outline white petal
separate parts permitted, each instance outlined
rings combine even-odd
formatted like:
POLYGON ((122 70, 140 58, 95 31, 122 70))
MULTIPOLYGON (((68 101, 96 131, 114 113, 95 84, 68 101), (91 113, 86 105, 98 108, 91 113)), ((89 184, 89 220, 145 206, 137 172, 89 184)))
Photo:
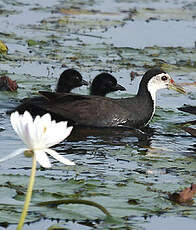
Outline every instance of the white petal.
POLYGON ((36 116, 35 121, 34 119, 34 124, 36 131, 37 129, 36 133, 36 137, 35 137, 38 142, 41 138, 41 137, 43 130, 43 123, 42 125, 40 116, 36 116))
POLYGON ((45 114, 41 117, 41 121, 44 125, 44 126, 48 127, 47 126, 51 124, 51 116, 48 112, 47 114, 45 114))
POLYGON ((40 149, 46 148, 45 147, 44 136, 48 127, 50 127, 52 122, 51 121, 51 115, 47 113, 48 114, 43 115, 42 117, 36 116, 35 121, 34 119, 34 123, 35 131, 36 131, 34 137, 34 144, 35 148, 40 149))
POLYGON ((31 123, 32 124, 33 123, 33 119, 31 115, 28 111, 25 111, 23 115, 21 115, 22 119, 21 119, 23 123, 27 123, 30 124, 31 123))
POLYGON ((45 149, 46 152, 57 160, 64 164, 69 165, 75 165, 75 163, 65 158, 59 154, 55 151, 51 149, 45 149))
POLYGON ((40 132, 40 130, 37 130, 37 128, 35 124, 35 121, 39 120, 39 116, 34 122, 33 119, 30 113, 26 111, 25 112, 23 116, 22 122, 27 124, 27 126, 25 126, 24 134, 26 139, 26 141, 31 149, 34 149, 34 146, 35 148, 38 141, 37 138, 37 132, 40 132))
POLYGON ((24 138, 26 138, 26 134, 27 126, 30 126, 28 125, 32 126, 33 124, 33 119, 31 115, 28 111, 25 111, 23 115, 20 115, 20 125, 21 131, 24 136, 24 138))
POLYGON ((17 131, 17 124, 16 123, 18 122, 19 118, 19 114, 16 110, 16 112, 13 112, 10 117, 10 119, 12 126, 15 131, 16 133, 17 131))
POLYGON ((10 120, 13 128, 18 135, 22 140, 24 143, 23 128, 21 128, 21 121, 20 123, 21 117, 17 111, 13 113, 12 113, 10 117, 10 120))
POLYGON ((38 117, 36 117, 33 123, 28 123, 26 128, 25 130, 25 134, 26 142, 27 142, 30 149, 40 149, 45 148, 44 142, 43 144, 42 142, 43 128, 43 124, 41 124, 41 119, 38 117))
POLYGON ((35 130, 34 137, 34 144, 35 148, 40 149, 45 148, 45 143, 43 141, 43 136, 45 132, 46 126, 42 121, 40 116, 36 116, 35 120, 34 121, 34 126, 35 130))
POLYGON ((12 158, 22 153, 28 149, 25 148, 21 148, 17 150, 3 158, 0 159, 0 162, 2 162, 12 158))
POLYGON ((49 159, 44 150, 34 150, 35 158, 36 156, 36 161, 38 161, 41 166, 46 168, 50 168, 51 166, 49 159))
POLYGON ((33 149, 33 141, 32 134, 34 131, 33 127, 32 126, 34 125, 30 124, 27 123, 27 125, 26 123, 23 129, 24 141, 28 147, 29 149, 33 149))
POLYGON ((25 116, 23 115, 19 115, 19 113, 18 112, 12 113, 10 118, 11 122, 12 125, 14 129, 23 142, 29 147, 30 147, 29 140, 28 141, 26 133, 28 122, 30 121, 31 125, 32 123, 32 118, 30 114, 26 111, 25 116))
POLYGON ((45 134, 43 141, 44 142, 46 147, 50 147, 59 143, 65 139, 69 136, 73 128, 74 127, 67 127, 66 123, 62 122, 58 122, 60 123, 55 124, 55 126, 48 128, 47 132, 45 134))

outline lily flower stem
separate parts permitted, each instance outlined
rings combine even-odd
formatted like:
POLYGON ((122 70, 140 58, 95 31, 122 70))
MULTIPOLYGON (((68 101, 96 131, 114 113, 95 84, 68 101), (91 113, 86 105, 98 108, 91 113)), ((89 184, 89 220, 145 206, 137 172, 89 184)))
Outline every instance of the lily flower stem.
POLYGON ((32 192, 35 180, 36 168, 36 159, 35 154, 33 154, 32 159, 32 166, 30 178, 28 187, 27 191, 24 205, 23 210, 21 215, 20 220, 17 227, 17 230, 21 230, 23 227, 28 210, 32 195, 32 192))

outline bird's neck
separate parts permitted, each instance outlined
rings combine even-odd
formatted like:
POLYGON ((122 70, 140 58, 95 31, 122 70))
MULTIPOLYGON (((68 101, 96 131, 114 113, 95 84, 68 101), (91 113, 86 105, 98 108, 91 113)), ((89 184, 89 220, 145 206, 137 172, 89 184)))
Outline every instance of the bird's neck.
POLYGON ((90 95, 104 96, 108 93, 104 90, 100 90, 102 89, 97 90, 96 88, 90 88, 90 95))
POLYGON ((147 114, 148 120, 145 125, 146 126, 148 124, 153 117, 155 112, 156 104, 156 91, 158 91, 150 86, 146 87, 139 87, 138 94, 137 92, 136 99, 140 101, 140 105, 142 105, 142 106, 145 111, 149 111, 148 116, 147 114), (147 109, 147 108, 151 108, 151 111, 147 109))
POLYGON ((148 85, 144 87, 143 87, 140 85, 137 95, 138 98, 145 98, 145 100, 149 101, 153 101, 154 107, 156 104, 156 95, 157 89, 153 87, 150 84, 148 85))
POLYGON ((59 84, 58 86, 57 84, 56 92, 63 93, 69 93, 72 89, 72 88, 68 86, 64 87, 59 84))

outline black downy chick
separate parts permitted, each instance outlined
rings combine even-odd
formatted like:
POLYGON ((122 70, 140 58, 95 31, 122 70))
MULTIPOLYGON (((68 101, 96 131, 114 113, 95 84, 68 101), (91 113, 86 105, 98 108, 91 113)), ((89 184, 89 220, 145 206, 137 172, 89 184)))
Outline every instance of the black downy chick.
POLYGON ((116 78, 110 74, 108 73, 102 73, 98 75, 94 78, 94 79, 91 85, 90 90, 90 95, 105 96, 109 93, 120 90, 121 91, 125 91, 126 89, 122 86, 118 84, 116 78))

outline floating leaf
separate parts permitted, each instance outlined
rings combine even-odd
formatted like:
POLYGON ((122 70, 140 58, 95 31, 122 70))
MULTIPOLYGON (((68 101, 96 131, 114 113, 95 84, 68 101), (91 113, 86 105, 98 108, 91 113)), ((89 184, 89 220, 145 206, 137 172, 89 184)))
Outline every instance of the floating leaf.
POLYGON ((80 9, 71 8, 67 9, 63 8, 61 10, 60 8, 60 13, 65 14, 76 15, 80 14, 89 15, 101 14, 102 15, 119 15, 119 14, 111 12, 103 12, 94 10, 80 9))
POLYGON ((27 41, 28 45, 29 46, 33 46, 46 44, 47 42, 42 40, 38 41, 30 39, 30 40, 27 41))
POLYGON ((50 226, 47 230, 70 230, 67 228, 55 225, 50 226))

